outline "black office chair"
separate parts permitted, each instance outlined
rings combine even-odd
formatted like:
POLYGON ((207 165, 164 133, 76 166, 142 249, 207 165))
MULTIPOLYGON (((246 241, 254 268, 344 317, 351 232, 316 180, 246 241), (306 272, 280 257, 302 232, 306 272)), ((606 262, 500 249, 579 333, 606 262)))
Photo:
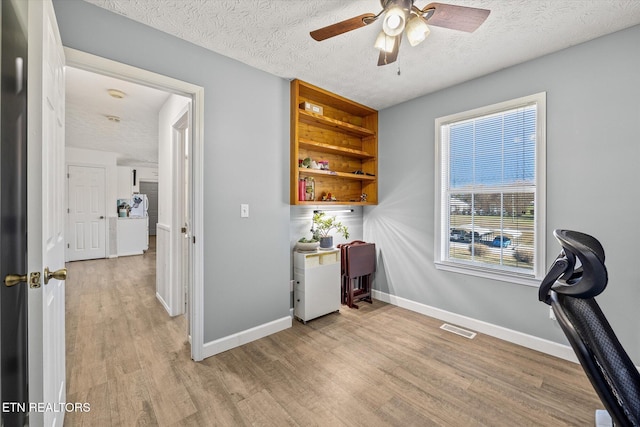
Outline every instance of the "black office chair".
POLYGON ((616 426, 640 426, 640 374, 623 348, 594 298, 605 289, 608 279, 606 268, 604 264, 605 256, 603 247, 594 237, 575 231, 555 230, 554 235, 563 249, 541 283, 539 291, 539 300, 551 306, 558 322, 568 339, 589 379, 616 426))

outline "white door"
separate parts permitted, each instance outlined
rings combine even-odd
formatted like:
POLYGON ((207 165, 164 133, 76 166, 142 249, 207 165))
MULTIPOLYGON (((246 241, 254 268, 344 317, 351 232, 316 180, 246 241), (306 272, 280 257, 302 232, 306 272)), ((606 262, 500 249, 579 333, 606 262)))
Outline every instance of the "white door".
POLYGON ((188 298, 189 282, 191 278, 191 268, 190 255, 192 237, 190 183, 190 145, 189 141, 190 115, 190 107, 186 106, 174 122, 172 136, 174 173, 172 177, 174 200, 178 201, 174 205, 172 215, 172 229, 177 231, 172 233, 172 252, 176 255, 171 261, 171 269, 174 273, 169 283, 170 295, 169 311, 172 316, 183 314, 189 315, 188 298))
POLYGON ((29 271, 42 271, 41 287, 29 289, 28 337, 29 343, 29 401, 35 404, 50 404, 59 411, 37 411, 30 414, 30 425, 63 426, 64 410, 60 411, 60 403, 66 401, 65 388, 65 318, 64 245, 64 104, 64 54, 51 0, 29 1, 28 20, 29 37, 28 92, 28 154, 27 167, 29 179, 27 188, 28 206, 28 248, 27 252, 29 271), (46 271, 57 272, 56 277, 47 281, 46 271))
POLYGON ((68 186, 68 200, 67 259, 71 261, 101 258, 106 258, 106 248, 105 244, 106 230, 105 189, 105 169, 101 167, 93 167, 69 165, 67 174, 68 186))
MULTIPOLYGON (((182 302, 185 314, 189 315, 188 308, 188 295, 190 276, 190 263, 191 235, 190 204, 190 171, 189 164, 190 160, 189 151, 189 138, 188 117, 187 115, 186 127, 182 128, 180 134, 179 161, 180 165, 179 169, 180 173, 178 179, 181 186, 181 190, 179 194, 179 205, 182 206, 181 213, 181 220, 184 225, 184 238, 182 239, 181 258, 181 277, 182 294, 184 297, 182 302)), ((191 332, 187 330, 188 335, 191 332)))

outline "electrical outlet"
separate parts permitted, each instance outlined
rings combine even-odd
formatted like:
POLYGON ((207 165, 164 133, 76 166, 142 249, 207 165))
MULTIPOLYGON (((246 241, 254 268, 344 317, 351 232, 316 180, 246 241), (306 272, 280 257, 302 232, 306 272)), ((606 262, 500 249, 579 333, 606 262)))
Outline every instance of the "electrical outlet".
POLYGON ((249 216, 249 205, 247 204, 241 204, 241 217, 244 218, 248 218, 249 216))
POLYGON ((554 312, 552 308, 553 307, 549 307, 549 318, 552 320, 556 320, 556 317, 554 312))

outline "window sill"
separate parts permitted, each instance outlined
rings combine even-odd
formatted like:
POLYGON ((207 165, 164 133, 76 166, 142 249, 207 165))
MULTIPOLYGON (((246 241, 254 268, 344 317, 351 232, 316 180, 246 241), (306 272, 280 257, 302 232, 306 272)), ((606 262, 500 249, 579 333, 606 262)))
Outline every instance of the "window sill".
POLYGON ((494 280, 517 284, 534 287, 539 287, 542 279, 531 276, 527 276, 519 274, 505 272, 505 273, 498 272, 476 267, 442 262, 436 262, 435 265, 436 269, 446 271, 452 272, 494 280))

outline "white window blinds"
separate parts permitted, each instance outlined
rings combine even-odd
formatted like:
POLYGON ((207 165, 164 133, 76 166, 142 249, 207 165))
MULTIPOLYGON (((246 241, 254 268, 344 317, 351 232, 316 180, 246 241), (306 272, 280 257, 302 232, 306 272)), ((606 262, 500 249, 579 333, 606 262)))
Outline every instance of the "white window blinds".
POLYGON ((439 237, 440 241, 439 261, 484 270, 490 270, 529 277, 536 277, 537 220, 538 176, 537 158, 539 139, 539 120, 538 101, 527 99, 524 104, 514 102, 515 106, 507 104, 497 111, 493 109, 489 112, 477 111, 457 117, 436 120, 440 147, 439 205, 440 211, 439 237))

